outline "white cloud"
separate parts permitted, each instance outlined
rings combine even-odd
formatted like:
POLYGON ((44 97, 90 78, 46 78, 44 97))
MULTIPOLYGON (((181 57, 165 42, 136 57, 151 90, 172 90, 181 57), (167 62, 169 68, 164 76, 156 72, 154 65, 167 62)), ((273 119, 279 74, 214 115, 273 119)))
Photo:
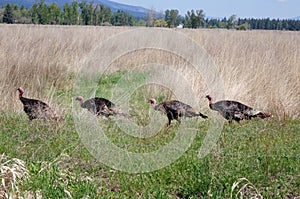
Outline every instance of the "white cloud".
POLYGON ((277 0, 277 2, 283 3, 289 1, 287 0, 277 0))

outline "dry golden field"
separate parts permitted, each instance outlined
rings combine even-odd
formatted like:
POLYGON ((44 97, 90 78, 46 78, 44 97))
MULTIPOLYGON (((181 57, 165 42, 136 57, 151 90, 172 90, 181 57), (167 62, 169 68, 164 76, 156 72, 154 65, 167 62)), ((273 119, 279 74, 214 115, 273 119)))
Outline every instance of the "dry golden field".
POLYGON ((0 107, 0 172, 0 198, 137 198, 232 198, 236 197, 259 198, 297 198, 300 194, 300 175, 299 138, 300 124, 300 32, 276 31, 246 31, 199 29, 173 29, 121 27, 62 26, 18 25, 0 25, 0 90, 1 94, 0 107), (210 114, 208 103, 204 96, 209 93, 218 100, 225 99, 237 100, 260 110, 272 113, 275 118, 267 120, 254 120, 239 124, 225 124, 219 129, 210 114), (135 125, 120 125, 123 120, 100 119, 95 121, 88 112, 81 109, 75 98, 79 94, 87 98, 92 94, 103 97, 115 97, 114 91, 122 91, 126 89, 132 91, 122 95, 119 101, 109 98, 123 111, 122 100, 128 98, 130 121, 135 125), (208 120, 185 120, 180 126, 175 120, 170 127, 158 129, 159 125, 164 126, 167 118, 158 113, 162 119, 155 119, 151 105, 146 101, 150 96, 160 100, 175 98, 188 103, 210 117, 208 120), (59 113, 64 117, 64 121, 29 121, 18 98, 17 89, 20 85, 25 88, 24 97, 35 98, 48 102, 59 113), (142 43, 152 42, 155 38, 155 48, 142 43), (216 85, 217 77, 221 77, 222 85, 216 85), (160 84, 160 80, 170 83, 170 87, 160 84), (168 31, 170 38, 161 33, 168 31), (195 60, 199 61, 199 69, 195 65, 195 60), (162 123, 151 123, 153 119, 162 123), (76 107, 80 111, 74 115, 76 107), (210 74, 215 68, 215 75, 210 74), (118 40, 120 34, 125 36, 118 40), (112 148, 107 143, 111 144, 116 147, 112 148))
MULTIPOLYGON (((200 29, 196 30, 184 29, 175 29, 190 37, 203 47, 212 58, 216 65, 224 83, 226 98, 240 101, 252 106, 272 113, 277 117, 281 118, 286 116, 299 117, 300 106, 300 33, 284 31, 245 31, 200 29)), ((20 85, 26 89, 25 96, 44 100, 62 110, 68 110, 71 99, 72 84, 76 73, 89 53, 102 41, 113 35, 134 28, 124 27, 98 27, 62 26, 12 25, 0 25, 0 65, 1 69, 0 80, 1 91, 0 111, 8 111, 19 112, 23 110, 21 104, 18 100, 16 90, 20 85)), ((144 64, 156 60, 156 62, 172 65, 179 68, 189 64, 170 53, 147 49, 138 52, 134 52, 119 58, 112 64, 116 70, 125 70, 134 65, 144 64)), ((203 98, 200 103, 208 104, 204 97, 209 88, 199 84, 195 83, 194 88, 203 98)), ((188 70, 182 69, 186 78, 190 75, 188 70)))

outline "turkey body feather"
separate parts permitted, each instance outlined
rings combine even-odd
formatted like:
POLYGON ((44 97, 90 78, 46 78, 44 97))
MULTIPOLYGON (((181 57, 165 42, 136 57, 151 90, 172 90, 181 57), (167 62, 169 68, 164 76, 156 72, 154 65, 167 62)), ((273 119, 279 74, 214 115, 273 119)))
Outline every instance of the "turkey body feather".
POLYGON ((269 117, 271 117, 271 114, 266 113, 253 109, 253 108, 239 102, 238 101, 224 100, 213 103, 212 98, 209 94, 205 97, 209 100, 209 105, 210 109, 217 111, 227 120, 231 123, 232 121, 233 120, 238 122, 242 120, 248 120, 255 117, 259 117, 263 119, 269 117))
POLYGON ((81 107, 84 108, 88 109, 90 112, 98 116, 101 115, 103 115, 107 117, 114 114, 114 112, 115 104, 108 100, 104 98, 92 98, 87 100, 83 103, 82 103, 81 107))
POLYGON ((127 116, 127 114, 118 109, 114 103, 107 99, 98 97, 92 98, 85 101, 83 101, 83 97, 81 96, 79 96, 75 99, 79 101, 81 107, 87 109, 92 113, 98 116, 102 116, 101 115, 108 117, 112 115, 114 116, 115 115, 127 116))
POLYGON ((22 96, 24 92, 24 89, 20 87, 20 88, 16 89, 19 91, 19 98, 23 105, 23 109, 25 113, 26 113, 30 120, 37 119, 50 119, 61 120, 62 118, 57 115, 50 107, 48 104, 42 101, 35 99, 26 98, 22 96))
POLYGON ((177 100, 171 100, 162 102, 156 105, 156 100, 152 98, 151 98, 147 101, 149 101, 154 109, 155 110, 159 111, 166 115, 168 119, 168 125, 170 125, 172 120, 177 120, 181 124, 180 117, 195 117, 199 116, 203 118, 207 118, 208 117, 200 112, 198 112, 193 108, 189 105, 177 100))

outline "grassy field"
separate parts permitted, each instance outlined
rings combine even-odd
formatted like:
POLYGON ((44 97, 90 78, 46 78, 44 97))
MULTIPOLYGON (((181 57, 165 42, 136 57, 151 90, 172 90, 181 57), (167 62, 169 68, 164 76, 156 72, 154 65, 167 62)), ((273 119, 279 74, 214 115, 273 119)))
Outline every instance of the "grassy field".
MULTIPOLYGON (((300 147, 299 143, 300 121, 299 115, 300 107, 300 69, 299 65, 300 49, 299 32, 203 30, 176 30, 192 39, 206 50, 216 64, 219 74, 223 79, 226 98, 237 100, 271 113, 275 116, 268 120, 254 120, 242 122, 242 125, 225 123, 220 137, 210 153, 202 158, 197 157, 210 125, 209 120, 197 119, 183 119, 182 124, 196 128, 195 138, 186 152, 176 161, 169 166, 152 172, 135 174, 115 170, 101 163, 89 152, 77 133, 76 122, 72 110, 80 106, 73 101, 78 94, 88 98, 92 92, 99 96, 110 98, 112 90, 128 72, 138 81, 142 81, 147 75, 142 66, 148 63, 158 63, 172 66, 191 82, 191 88, 197 97, 197 104, 206 115, 212 116, 204 96, 212 90, 203 83, 203 77, 195 76, 188 61, 171 53, 154 49, 143 49, 125 54, 115 59, 109 70, 97 76, 96 80, 82 79, 79 90, 74 89, 82 64, 101 41, 133 28, 57 26, 17 26, 1 25, 0 30, 0 66, 2 71, 0 81, 2 99, 0 103, 0 155, 1 178, 0 196, 48 198, 233 198, 240 196, 247 198, 295 198, 300 195, 300 147), (37 98, 46 101, 64 117, 64 121, 29 121, 22 109, 22 105, 18 99, 16 89, 20 86, 25 87, 25 97, 37 98), (96 88, 91 86, 96 83, 96 88)), ((140 139, 122 132, 113 119, 96 119, 97 125, 103 128, 108 139, 120 148, 131 152, 142 153, 155 151, 172 141, 180 126, 174 121, 169 129, 163 128, 153 137, 140 139)), ((154 97, 159 101, 176 97, 172 91, 159 85, 143 85, 131 94, 129 112, 134 122, 140 126, 149 125, 149 105, 146 100, 150 97, 154 97)))

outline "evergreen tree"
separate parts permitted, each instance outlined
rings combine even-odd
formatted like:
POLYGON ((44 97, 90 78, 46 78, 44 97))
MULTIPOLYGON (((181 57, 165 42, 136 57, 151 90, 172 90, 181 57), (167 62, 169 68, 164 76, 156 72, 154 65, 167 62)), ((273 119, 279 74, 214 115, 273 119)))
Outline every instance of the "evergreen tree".
POLYGON ((79 2, 79 6, 81 11, 81 16, 83 25, 91 25, 92 23, 92 15, 93 9, 91 4, 93 3, 88 4, 86 0, 85 0, 80 3, 79 2))
POLYGON ((122 11, 117 11, 117 12, 113 14, 111 20, 111 24, 117 26, 133 26, 135 19, 133 15, 126 13, 122 11))
POLYGON ((79 3, 77 1, 73 1, 71 5, 70 13, 71 11, 70 17, 70 21, 72 25, 79 25, 80 19, 79 7, 79 3))
POLYGON ((38 4, 37 3, 33 4, 33 5, 30 10, 31 16, 31 20, 33 24, 38 24, 39 23, 38 14, 38 4))
POLYGON ((52 3, 48 8, 48 20, 50 24, 60 24, 61 20, 61 10, 59 6, 55 3, 52 3))
POLYGON ((12 5, 10 4, 6 4, 5 7, 3 17, 3 22, 6 23, 10 24, 14 23, 14 18, 12 5))
POLYGON ((73 11, 71 6, 67 3, 65 3, 63 7, 63 24, 68 25, 74 24, 72 23, 73 21, 73 14, 72 10, 73 11))
POLYGON ((30 11, 31 15, 32 23, 37 24, 48 24, 48 8, 46 4, 45 5, 45 0, 40 0, 40 2, 38 3, 33 4, 33 5, 30 11))
POLYGON ((48 13, 48 9, 46 3, 45 5, 45 0, 40 0, 40 4, 39 2, 37 12, 38 19, 38 23, 41 24, 48 24, 49 22, 48 13))

